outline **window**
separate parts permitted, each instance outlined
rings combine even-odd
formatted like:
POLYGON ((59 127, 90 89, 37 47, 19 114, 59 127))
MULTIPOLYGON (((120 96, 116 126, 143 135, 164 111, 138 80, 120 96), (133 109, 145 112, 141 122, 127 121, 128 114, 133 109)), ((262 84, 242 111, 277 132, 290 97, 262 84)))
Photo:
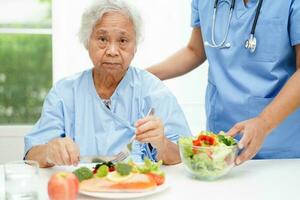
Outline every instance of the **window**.
POLYGON ((42 106, 44 99, 52 84, 52 42, 51 19, 51 0, 0 0, 0 91, 0 125, 19 124, 32 124, 36 122, 40 115, 42 106))

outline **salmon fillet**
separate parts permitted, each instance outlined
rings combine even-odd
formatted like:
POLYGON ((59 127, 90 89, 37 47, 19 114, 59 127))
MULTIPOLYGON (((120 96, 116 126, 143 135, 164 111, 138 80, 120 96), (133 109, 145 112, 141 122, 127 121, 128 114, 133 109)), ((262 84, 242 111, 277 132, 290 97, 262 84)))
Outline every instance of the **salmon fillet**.
POLYGON ((106 178, 96 178, 96 177, 86 180, 82 181, 80 184, 80 189, 81 191, 92 192, 139 192, 147 190, 154 189, 157 185, 155 181, 151 178, 148 176, 144 174, 140 174, 136 173, 131 176, 128 179, 120 181, 112 181, 106 178))

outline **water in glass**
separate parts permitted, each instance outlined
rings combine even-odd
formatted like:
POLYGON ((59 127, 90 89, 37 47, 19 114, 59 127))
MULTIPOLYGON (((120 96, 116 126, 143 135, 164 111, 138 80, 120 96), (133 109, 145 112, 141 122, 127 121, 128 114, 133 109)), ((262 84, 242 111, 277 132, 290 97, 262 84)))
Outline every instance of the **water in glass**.
POLYGON ((7 163, 4 165, 5 175, 5 190, 6 200, 38 200, 38 188, 37 190, 38 182, 38 163, 34 161, 17 161, 13 162, 7 163))

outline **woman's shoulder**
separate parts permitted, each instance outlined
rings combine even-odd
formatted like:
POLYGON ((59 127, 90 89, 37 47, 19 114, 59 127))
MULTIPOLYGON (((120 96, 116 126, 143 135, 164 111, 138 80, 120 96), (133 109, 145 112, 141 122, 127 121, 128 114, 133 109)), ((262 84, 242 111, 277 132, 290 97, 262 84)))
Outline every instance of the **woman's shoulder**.
POLYGON ((131 67, 128 69, 130 69, 132 74, 133 74, 135 80, 139 81, 144 84, 150 82, 148 83, 155 84, 163 84, 163 82, 157 77, 151 73, 144 69, 135 67, 131 67))
POLYGON ((134 84, 140 86, 144 94, 150 93, 157 93, 158 91, 162 93, 169 94, 170 94, 170 91, 160 79, 151 73, 144 69, 134 67, 130 67, 131 70, 134 78, 133 79, 134 84))
POLYGON ((66 77, 61 79, 54 84, 54 88, 58 90, 68 90, 81 84, 86 84, 86 83, 88 80, 89 76, 91 73, 91 69, 87 69, 89 70, 82 71, 72 75, 66 77))
POLYGON ((76 94, 74 93, 75 91, 78 93, 84 91, 86 92, 88 87, 89 82, 88 81, 91 74, 91 69, 89 69, 84 71, 65 77, 53 84, 53 86, 50 91, 48 95, 53 95, 60 99, 61 98, 65 100, 65 101, 72 100, 76 94))

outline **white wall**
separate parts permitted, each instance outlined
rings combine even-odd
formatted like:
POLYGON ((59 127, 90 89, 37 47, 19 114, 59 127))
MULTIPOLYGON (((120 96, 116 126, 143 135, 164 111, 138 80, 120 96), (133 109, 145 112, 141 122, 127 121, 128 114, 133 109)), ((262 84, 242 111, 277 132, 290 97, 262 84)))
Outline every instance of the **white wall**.
MULTIPOLYGON (((140 45, 132 64, 137 67, 143 68, 160 61, 168 56, 186 44, 189 38, 191 30, 190 25, 190 1, 178 0, 130 0, 137 8, 140 12, 144 22, 144 40, 140 45)), ((53 0, 53 51, 54 61, 53 76, 54 82, 64 77, 83 70, 92 66, 86 51, 78 41, 77 34, 80 24, 81 15, 83 11, 89 4, 93 0, 80 1, 82 0, 53 0)), ((205 129, 205 118, 203 106, 207 75, 207 64, 205 64, 198 69, 187 75, 176 79, 165 82, 169 88, 173 91, 183 108, 193 132, 197 132, 205 129)))
POLYGON ((18 125, 20 126, 0 126, 0 164, 10 161, 18 160, 22 160, 23 159, 24 147, 24 134, 29 132, 32 128, 32 126, 22 125, 18 125))

